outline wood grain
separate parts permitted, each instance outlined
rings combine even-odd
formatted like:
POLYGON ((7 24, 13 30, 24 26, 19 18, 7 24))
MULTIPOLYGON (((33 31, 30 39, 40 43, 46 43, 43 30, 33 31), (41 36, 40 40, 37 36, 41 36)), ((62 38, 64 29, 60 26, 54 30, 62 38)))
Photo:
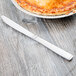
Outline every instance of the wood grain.
POLYGON ((10 27, 9 27, 4 23, 3 22, 0 17, 0 76, 76 76, 76 15, 67 18, 51 20, 49 19, 42 19, 30 16, 20 11, 12 4, 11 0, 0 0, 0 16, 3 15, 7 16, 8 17, 14 21, 18 23, 22 26, 35 34, 39 35, 41 37, 46 40, 63 49, 68 52, 73 54, 74 56, 73 60, 71 61, 70 62, 62 58, 54 53, 50 50, 46 48, 42 45, 38 43, 16 31, 10 27))

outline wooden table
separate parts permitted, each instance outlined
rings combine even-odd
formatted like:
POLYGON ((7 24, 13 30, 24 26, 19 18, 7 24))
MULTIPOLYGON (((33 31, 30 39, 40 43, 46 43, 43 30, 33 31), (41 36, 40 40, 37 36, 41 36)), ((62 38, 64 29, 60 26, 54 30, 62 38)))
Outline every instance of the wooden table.
POLYGON ((26 14, 25 14, 17 9, 12 3, 11 0, 0 0, 0 16, 3 15, 7 16, 8 17, 22 26, 35 34, 39 35, 39 36, 48 41, 57 46, 74 55, 74 57, 72 61, 70 61, 70 62, 62 58, 45 47, 37 42, 18 32, 13 29, 5 24, 0 18, 0 76, 76 76, 76 15, 71 16, 71 17, 60 19, 50 20, 52 19, 42 19, 33 17, 26 14))

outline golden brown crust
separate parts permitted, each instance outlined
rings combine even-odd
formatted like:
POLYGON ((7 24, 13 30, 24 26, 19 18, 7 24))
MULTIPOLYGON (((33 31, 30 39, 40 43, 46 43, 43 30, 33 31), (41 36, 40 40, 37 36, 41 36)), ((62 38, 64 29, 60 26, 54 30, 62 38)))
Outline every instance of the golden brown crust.
MULTIPOLYGON (((46 9, 43 7, 39 7, 36 5, 35 4, 33 5, 30 3, 26 1, 28 0, 16 0, 17 3, 23 8, 29 11, 37 14, 46 15, 54 15, 67 14, 71 12, 76 9, 76 0, 66 0, 68 1, 66 5, 66 3, 62 4, 64 6, 59 7, 58 5, 60 4, 56 4, 55 8, 54 5, 52 8, 46 9)), ((30 0, 30 1, 31 1, 32 0, 30 0)))

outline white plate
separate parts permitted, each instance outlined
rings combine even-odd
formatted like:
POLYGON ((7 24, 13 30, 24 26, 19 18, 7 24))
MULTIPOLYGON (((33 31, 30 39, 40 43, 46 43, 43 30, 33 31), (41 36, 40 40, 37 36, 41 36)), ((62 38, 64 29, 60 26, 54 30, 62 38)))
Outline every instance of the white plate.
POLYGON ((37 17, 42 18, 54 19, 67 17, 73 15, 75 13, 71 13, 67 15, 62 15, 54 16, 50 16, 38 15, 28 11, 19 6, 15 0, 11 0, 14 5, 20 10, 25 13, 29 15, 37 17))

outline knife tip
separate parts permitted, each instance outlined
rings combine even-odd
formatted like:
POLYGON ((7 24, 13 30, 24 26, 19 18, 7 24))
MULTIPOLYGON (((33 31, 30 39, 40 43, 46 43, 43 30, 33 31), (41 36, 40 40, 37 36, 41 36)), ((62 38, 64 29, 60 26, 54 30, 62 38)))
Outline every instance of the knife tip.
POLYGON ((3 15, 1 16, 2 20, 5 16, 3 15))

